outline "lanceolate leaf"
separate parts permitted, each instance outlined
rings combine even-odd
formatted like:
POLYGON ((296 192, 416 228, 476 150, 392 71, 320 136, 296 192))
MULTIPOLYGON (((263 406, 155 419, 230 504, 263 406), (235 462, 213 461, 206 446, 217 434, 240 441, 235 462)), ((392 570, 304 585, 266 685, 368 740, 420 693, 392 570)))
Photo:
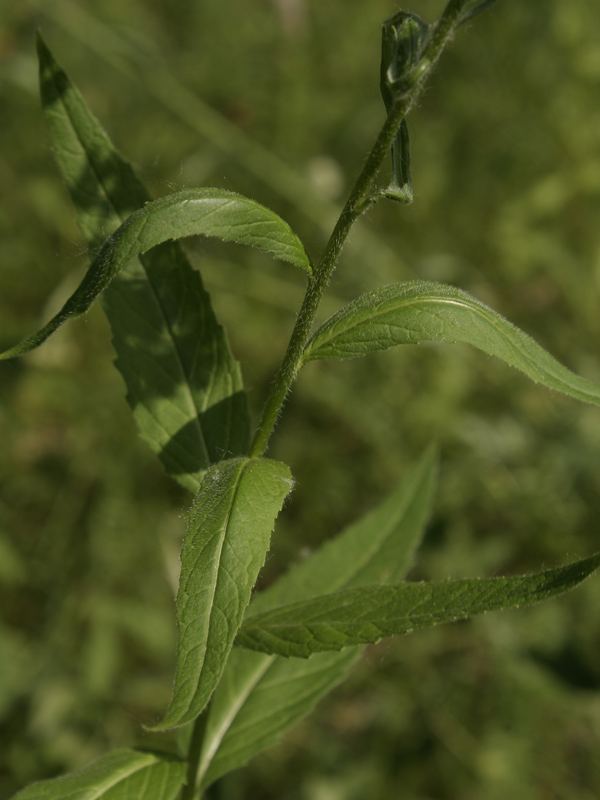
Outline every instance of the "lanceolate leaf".
POLYGON ((417 629, 454 621, 490 611, 527 606, 560 594, 577 585, 600 566, 600 553, 567 566, 527 576, 420 583, 404 583, 394 586, 374 586, 343 591, 280 607, 248 619, 238 633, 237 643, 254 650, 286 656, 307 657, 314 653, 341 649, 351 645, 373 643, 387 636, 411 632, 417 629))
MULTIPOLYGON (((363 648, 348 648, 340 653, 319 653, 309 660, 281 658, 234 648, 210 706, 199 773, 202 786, 206 787, 223 774, 242 765, 260 751, 275 744, 281 734, 310 712, 319 700, 345 678, 348 669, 360 654, 363 648)), ((268 590, 255 596, 247 613, 269 610, 282 602, 294 602, 335 589, 364 585, 379 580, 396 582, 402 579, 411 565, 413 555, 420 541, 431 504, 436 463, 433 452, 429 451, 381 505, 291 570, 268 590)))
POLYGON ((188 526, 181 554, 181 573, 177 602, 177 624, 178 632, 177 665, 173 698, 164 720, 152 730, 177 727, 193 720, 201 713, 218 683, 268 548, 275 519, 293 483, 287 466, 273 460, 237 458, 211 467, 207 472, 189 513, 188 526))
MULTIPOLYGON (((143 438, 160 457, 167 471, 191 491, 196 491, 204 471, 211 463, 248 452, 249 421, 239 364, 234 361, 223 329, 218 324, 198 272, 192 268, 178 242, 167 242, 128 264, 104 291, 103 304, 113 331, 113 343, 118 355, 117 365, 126 383, 129 401, 143 438)), ((121 157, 81 96, 38 37, 41 97, 45 116, 54 146, 55 157, 78 213, 78 223, 93 254, 108 235, 151 198, 127 162, 121 157)))
POLYGON ((592 404, 600 405, 600 386, 576 375, 559 363, 526 334, 491 309, 459 289, 441 284, 417 281, 384 287, 361 296, 333 316, 318 329, 306 347, 304 360, 353 358, 401 344, 415 344, 428 341, 465 342, 472 345, 520 370, 533 380, 547 387, 592 404))
POLYGON ((40 330, 14 347, 0 354, 0 358, 10 358, 32 350, 41 344, 64 322, 87 311, 101 292, 129 261, 163 242, 194 235, 214 236, 223 240, 251 245, 268 251, 277 258, 308 266, 308 261, 301 244, 280 217, 256 202, 235 193, 216 189, 199 189, 178 192, 148 203, 141 209, 133 213, 105 243, 89 268, 80 285, 58 313, 40 330))
POLYGON ((186 780, 186 764, 167 753, 155 753, 124 749, 119 749, 112 752, 86 767, 63 777, 33 784, 14 796, 13 800, 173 800, 186 780))

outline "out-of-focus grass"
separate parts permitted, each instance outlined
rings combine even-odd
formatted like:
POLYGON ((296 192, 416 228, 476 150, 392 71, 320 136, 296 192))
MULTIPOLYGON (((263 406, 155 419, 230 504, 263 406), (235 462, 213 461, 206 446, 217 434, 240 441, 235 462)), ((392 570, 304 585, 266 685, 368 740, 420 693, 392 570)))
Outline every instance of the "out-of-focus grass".
MULTIPOLYGON (((69 201, 53 165, 37 97, 33 34, 37 25, 110 133, 157 196, 179 186, 220 185, 253 196, 281 213, 318 254, 328 219, 358 170, 384 115, 378 90, 379 22, 398 9, 383 0, 246 4, 240 0, 206 0, 194 3, 28 1, 0 6, 0 345, 31 331, 49 304, 58 304, 86 260, 69 201)), ((146 743, 138 723, 156 719, 168 701, 173 663, 173 576, 186 499, 135 436, 100 309, 95 309, 27 358, 0 365, 0 745, 0 797, 8 797, 26 782, 79 766, 118 744, 146 743)), ((372 209, 347 247, 323 311, 329 312, 360 291, 394 280, 425 278, 455 283, 504 313, 572 368, 600 381, 600 214, 600 8, 592 0, 499 2, 460 33, 410 121, 416 201, 409 209, 392 204, 372 209)), ((273 442, 272 455, 289 463, 297 480, 295 495, 280 521, 264 580, 378 501, 433 438, 440 443, 442 465, 434 515, 414 577, 438 578, 532 570, 590 553, 598 547, 600 418, 598 411, 546 393, 509 369, 465 347, 407 348, 355 362, 311 364, 301 376, 273 442)), ((316 800, 460 798, 471 799, 596 798, 600 789, 600 587, 594 578, 573 595, 526 612, 496 615, 372 647, 349 681, 276 748, 214 787, 213 798, 316 800)), ((243 367, 255 413, 286 340, 303 289, 300 273, 238 248, 197 241, 190 245, 243 367)), ((410 8, 432 19, 442 4, 427 0, 410 8)))

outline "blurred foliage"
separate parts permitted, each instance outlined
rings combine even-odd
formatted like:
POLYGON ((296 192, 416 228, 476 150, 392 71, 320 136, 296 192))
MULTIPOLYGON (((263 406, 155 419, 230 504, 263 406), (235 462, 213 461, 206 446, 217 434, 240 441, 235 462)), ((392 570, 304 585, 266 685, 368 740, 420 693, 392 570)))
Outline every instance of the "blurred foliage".
MULTIPOLYGON (((242 0, 100 0, 26 0, 0 4, 0 158, 0 344, 6 346, 34 328, 66 295, 87 261, 68 198, 54 167, 39 107, 33 37, 37 25, 113 138, 157 196, 182 186, 215 185, 240 191, 278 210, 318 254, 334 211, 355 175, 385 115, 378 87, 380 21, 398 9, 385 0, 259 0, 250 6, 242 0)), ((34 355, 0 365, 0 598, 0 797, 9 797, 26 782, 78 767, 116 745, 148 744, 138 723, 156 720, 169 701, 173 664, 173 580, 187 499, 138 440, 112 360, 109 329, 97 307, 83 319, 67 326, 34 355)), ((420 278, 453 282, 506 315, 568 366, 600 381, 600 236, 600 7, 595 0, 500 2, 467 25, 444 58, 421 105, 410 117, 415 205, 380 204, 357 226, 330 289, 323 316, 359 292, 386 282, 420 278)), ((348 363, 314 363, 301 374, 270 451, 291 466, 298 486, 274 536, 274 551, 264 570, 264 582, 377 502, 432 439, 442 452, 439 496, 414 578, 509 573, 558 564, 598 549, 600 418, 597 411, 539 390, 522 376, 464 346, 406 348, 348 363)), ((600 793, 600 584, 594 579, 566 598, 517 614, 494 615, 371 647, 349 681, 277 747, 215 785, 209 796, 225 800, 445 799, 592 800, 600 793)), ((255 414, 285 344, 303 291, 301 273, 239 248, 196 241, 188 243, 242 364, 255 414)), ((430 20, 443 4, 422 0, 409 8, 430 20)))

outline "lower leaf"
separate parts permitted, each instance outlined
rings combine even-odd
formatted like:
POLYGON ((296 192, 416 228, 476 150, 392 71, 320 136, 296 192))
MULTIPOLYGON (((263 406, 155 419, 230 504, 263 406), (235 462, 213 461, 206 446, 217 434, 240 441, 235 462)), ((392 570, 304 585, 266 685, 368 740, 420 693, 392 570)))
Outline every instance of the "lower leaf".
POLYGON ((405 583, 394 586, 373 586, 343 591, 280 607, 248 619, 240 629, 235 642, 245 647, 266 653, 305 658, 317 652, 340 650, 351 645, 374 643, 387 636, 412 632, 417 629, 454 621, 490 611, 527 606, 548 599, 573 588, 600 566, 600 553, 566 566, 527 576, 457 580, 441 582, 405 583))
POLYGON ((181 558, 182 567, 177 602, 177 627, 178 631, 177 664, 173 698, 164 720, 150 730, 159 730, 181 726, 193 720, 202 712, 219 681, 260 569, 264 563, 275 519, 292 485, 289 469, 283 464, 269 459, 236 458, 217 464, 208 470, 197 494, 188 517, 188 528, 183 544, 181 558))
POLYGON ((174 800, 186 780, 187 764, 167 753, 157 753, 126 749, 119 749, 108 754, 86 767, 63 777, 39 782, 31 785, 14 796, 13 800, 101 800, 125 800, 130 797, 139 800, 174 800))

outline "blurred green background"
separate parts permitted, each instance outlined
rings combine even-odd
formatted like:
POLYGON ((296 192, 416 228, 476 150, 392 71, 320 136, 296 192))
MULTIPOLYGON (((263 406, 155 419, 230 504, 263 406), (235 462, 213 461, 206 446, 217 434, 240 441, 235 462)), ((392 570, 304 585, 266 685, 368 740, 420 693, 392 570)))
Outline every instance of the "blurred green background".
MULTIPOLYGON (((384 117, 378 86, 380 22, 399 9, 387 0, 80 0, 1 0, 0 10, 0 348, 28 333, 66 297, 87 263, 66 190, 55 168, 38 101, 34 39, 36 26, 120 148, 156 196, 185 186, 217 185, 252 196, 285 216, 316 256, 384 117)), ((7 798, 26 783, 81 766, 116 745, 153 744, 139 725, 157 719, 170 699, 174 640, 173 584, 187 498, 135 435, 101 310, 97 307, 28 357, 0 365, 0 798, 7 798)), ((461 30, 410 120, 415 204, 381 204, 359 221, 322 309, 323 317, 360 292, 389 282, 419 278, 454 283, 505 314, 572 369, 600 382, 600 5, 594 0, 501 0, 461 30)), ((440 484, 434 512, 413 578, 437 579, 536 570, 593 553, 600 539, 600 412, 541 390, 504 365, 464 346, 420 346, 341 363, 319 362, 306 368, 289 400, 270 452, 290 465, 298 485, 281 518, 262 580, 266 581, 383 498, 432 439, 440 443, 440 484)), ((570 596, 523 612, 497 614, 372 646, 344 684, 275 748, 216 784, 209 797, 221 800, 427 800, 592 800, 600 795, 600 580, 596 576, 570 596)), ((241 248, 197 240, 188 243, 241 363, 255 415, 288 337, 304 287, 301 273, 241 248)), ((443 3, 417 0, 408 9, 432 21, 443 3)))

